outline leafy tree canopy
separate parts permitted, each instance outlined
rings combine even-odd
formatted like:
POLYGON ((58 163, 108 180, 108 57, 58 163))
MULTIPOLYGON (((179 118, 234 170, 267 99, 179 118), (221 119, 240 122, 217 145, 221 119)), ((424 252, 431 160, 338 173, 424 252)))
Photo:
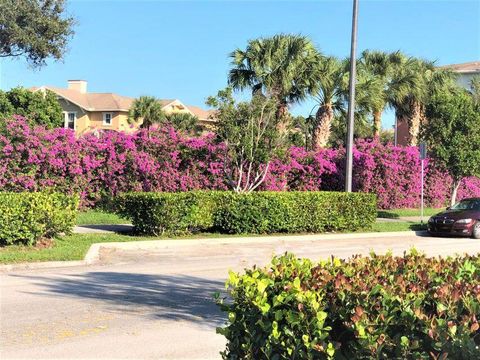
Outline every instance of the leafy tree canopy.
POLYGON ((229 75, 229 84, 236 90, 251 89, 254 94, 261 94, 275 99, 279 108, 279 113, 284 115, 287 111, 287 106, 304 100, 317 90, 319 84, 316 80, 317 67, 321 59, 321 55, 309 38, 300 35, 284 34, 279 34, 272 37, 254 39, 249 42, 245 50, 237 49, 231 53, 232 65, 229 75))
POLYGON ((74 21, 72 17, 65 16, 65 0, 0 0, 0 57, 17 57, 21 56, 25 57, 30 64, 35 67, 44 65, 47 58, 52 57, 56 60, 62 59, 65 52, 68 41, 73 34, 72 26, 73 28, 74 21))
POLYGON ((480 106, 480 75, 475 75, 471 81, 470 86, 470 92, 476 105, 480 106))
POLYGON ((430 100, 426 108, 428 120, 422 131, 422 137, 427 143, 432 156, 438 163, 446 168, 454 181, 452 192, 451 203, 455 203, 457 190, 462 178, 472 176, 480 176, 480 109, 474 102, 473 98, 465 91, 460 89, 455 91, 436 93, 430 100))
POLYGON ((63 127, 64 123, 64 119, 61 107, 55 94, 48 90, 44 91, 38 91, 34 92, 21 87, 16 87, 7 92, 0 91, 0 118, 2 120, 15 114, 25 116, 31 125, 42 125, 48 128, 63 127))
POLYGON ((177 130, 193 134, 197 134, 201 132, 201 129, 199 125, 197 117, 188 113, 173 113, 169 114, 166 114, 166 121, 169 123, 177 130))
POLYGON ((129 111, 128 121, 131 123, 142 121, 140 127, 148 129, 155 124, 160 124, 166 122, 167 118, 165 113, 162 109, 162 105, 155 97, 151 96, 141 96, 133 101, 133 103, 129 111))
POLYGON ((228 88, 218 92, 217 97, 211 97, 207 100, 207 104, 217 109, 217 119, 216 132, 219 140, 225 144, 226 148, 225 160, 229 162, 225 167, 227 178, 233 190, 239 192, 250 192, 254 190, 263 182, 268 171, 270 161, 275 154, 279 150, 280 136, 277 126, 280 119, 277 115, 277 104, 275 100, 266 98, 262 96, 253 96, 252 101, 236 103, 232 95, 232 89, 228 88))

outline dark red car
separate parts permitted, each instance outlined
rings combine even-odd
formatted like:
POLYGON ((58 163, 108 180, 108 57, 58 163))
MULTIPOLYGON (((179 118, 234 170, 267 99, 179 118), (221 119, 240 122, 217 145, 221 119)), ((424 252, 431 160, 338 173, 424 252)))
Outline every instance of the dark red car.
POLYGON ((469 198, 463 200, 451 207, 447 208, 447 210, 431 217, 428 222, 428 232, 433 235, 446 235, 471 236, 476 239, 480 239, 480 198, 469 198))

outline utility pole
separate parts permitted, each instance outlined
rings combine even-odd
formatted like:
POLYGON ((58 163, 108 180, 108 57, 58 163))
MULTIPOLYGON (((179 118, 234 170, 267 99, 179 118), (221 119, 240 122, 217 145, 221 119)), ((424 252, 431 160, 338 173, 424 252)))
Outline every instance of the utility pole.
POLYGON ((349 91, 348 116, 346 151, 346 163, 345 186, 345 192, 352 192, 352 180, 353 158, 353 146, 354 124, 355 102, 356 67, 356 58, 357 36, 358 1, 359 0, 353 0, 352 30, 351 41, 350 68, 349 91))

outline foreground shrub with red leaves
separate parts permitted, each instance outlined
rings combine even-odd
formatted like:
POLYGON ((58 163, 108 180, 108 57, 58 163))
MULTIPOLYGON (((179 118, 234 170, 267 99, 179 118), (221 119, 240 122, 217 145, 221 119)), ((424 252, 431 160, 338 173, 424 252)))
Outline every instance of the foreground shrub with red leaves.
POLYGON ((219 300, 220 305, 228 314, 228 325, 217 330, 227 338, 227 346, 222 355, 227 359, 480 359, 480 256, 468 256, 449 258, 428 258, 413 251, 402 257, 372 255, 368 257, 356 256, 346 261, 335 258, 317 263, 304 259, 297 259, 291 254, 273 258, 271 265, 262 269, 255 268, 249 269, 242 275, 231 273, 227 284, 233 302, 219 300))

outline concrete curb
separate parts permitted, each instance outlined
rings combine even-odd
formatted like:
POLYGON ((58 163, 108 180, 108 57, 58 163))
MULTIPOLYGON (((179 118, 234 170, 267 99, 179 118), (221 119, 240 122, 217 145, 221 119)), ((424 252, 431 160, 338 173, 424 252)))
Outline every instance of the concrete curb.
POLYGON ((360 239, 358 238, 372 239, 385 237, 422 236, 426 235, 427 231, 403 231, 401 232, 350 233, 342 234, 327 234, 297 235, 261 236, 217 238, 178 239, 154 240, 123 242, 95 243, 91 245, 83 260, 75 261, 58 261, 40 262, 24 263, 0 265, 0 272, 6 272, 18 270, 27 270, 92 265, 99 262, 100 258, 101 249, 141 250, 160 249, 169 248, 177 246, 208 245, 213 245, 240 244, 238 243, 251 244, 256 242, 271 243, 282 241, 309 241, 360 239))
POLYGON ((10 264, 0 265, 0 272, 6 272, 20 270, 48 269, 53 268, 75 267, 85 265, 87 265, 84 260, 80 260, 76 261, 54 261, 40 262, 20 263, 16 263, 10 264))

